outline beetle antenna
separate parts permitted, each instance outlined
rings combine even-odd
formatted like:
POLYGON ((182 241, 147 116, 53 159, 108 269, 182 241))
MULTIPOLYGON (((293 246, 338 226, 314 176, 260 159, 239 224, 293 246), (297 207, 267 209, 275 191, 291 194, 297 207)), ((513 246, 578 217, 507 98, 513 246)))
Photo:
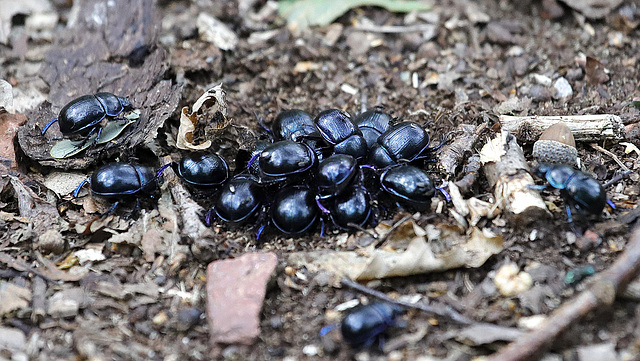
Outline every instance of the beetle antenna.
POLYGON ((46 124, 42 130, 41 134, 44 135, 49 128, 52 124, 58 121, 58 118, 55 118, 46 124))

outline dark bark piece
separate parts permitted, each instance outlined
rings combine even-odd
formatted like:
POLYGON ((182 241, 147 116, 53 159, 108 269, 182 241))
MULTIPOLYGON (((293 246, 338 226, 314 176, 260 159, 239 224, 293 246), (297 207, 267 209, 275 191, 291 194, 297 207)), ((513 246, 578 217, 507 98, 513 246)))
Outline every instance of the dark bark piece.
POLYGON ((42 165, 68 169, 83 169, 96 162, 153 140, 157 134, 157 130, 176 108, 180 97, 181 87, 163 79, 168 68, 166 51, 158 46, 157 41, 161 22, 154 0, 117 1, 108 3, 98 0, 83 2, 78 16, 73 25, 54 39, 54 45, 47 55, 41 76, 50 87, 49 102, 45 102, 29 114, 29 122, 18 131, 18 141, 25 154, 42 165), (74 158, 54 159, 48 153, 57 140, 51 139, 60 136, 58 127, 54 125, 44 137, 40 134, 43 125, 57 116, 57 112, 69 101, 81 95, 98 93, 102 91, 110 92, 122 97, 128 97, 136 108, 141 111, 140 119, 126 129, 120 136, 104 145, 91 147, 74 158))

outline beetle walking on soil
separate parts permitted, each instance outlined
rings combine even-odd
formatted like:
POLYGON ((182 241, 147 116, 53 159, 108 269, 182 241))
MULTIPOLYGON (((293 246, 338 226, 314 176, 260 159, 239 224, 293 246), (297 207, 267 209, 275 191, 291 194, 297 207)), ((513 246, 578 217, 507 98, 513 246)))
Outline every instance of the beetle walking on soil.
POLYGON ((117 206, 122 199, 134 197, 139 195, 150 196, 157 190, 157 177, 154 168, 139 165, 124 163, 110 163, 101 167, 94 172, 90 178, 84 180, 75 190, 73 196, 77 197, 84 184, 89 183, 92 194, 105 198, 112 199, 116 199, 116 201, 106 213, 112 212, 117 206))
MULTIPOLYGON (((584 215, 589 214, 599 216, 607 203, 613 208, 616 206, 607 198, 605 189, 598 181, 588 174, 574 169, 565 165, 557 165, 541 164, 534 169, 534 173, 547 181, 549 186, 560 190, 561 194, 565 201, 565 207, 568 217, 568 222, 575 231, 571 209, 573 207, 579 214, 584 215)), ((547 185, 531 187, 539 190, 547 188, 547 185)))
MULTIPOLYGON (((344 340, 352 347, 356 349, 362 349, 370 347, 374 342, 378 341, 380 345, 382 344, 383 336, 389 327, 396 325, 398 317, 404 314, 405 310, 399 305, 385 302, 376 302, 356 308, 344 317, 340 324, 340 329, 344 340)), ((320 333, 321 337, 336 327, 332 325, 323 328, 320 333)))

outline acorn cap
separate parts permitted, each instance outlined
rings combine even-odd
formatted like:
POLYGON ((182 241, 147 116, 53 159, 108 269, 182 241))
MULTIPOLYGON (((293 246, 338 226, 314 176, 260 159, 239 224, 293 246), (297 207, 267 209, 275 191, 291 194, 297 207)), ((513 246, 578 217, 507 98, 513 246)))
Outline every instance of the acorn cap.
POLYGON ((533 155, 541 163, 563 164, 574 165, 577 163, 577 150, 575 146, 575 139, 568 126, 562 123, 556 123, 547 128, 541 135, 538 141, 535 142, 533 148, 533 155))

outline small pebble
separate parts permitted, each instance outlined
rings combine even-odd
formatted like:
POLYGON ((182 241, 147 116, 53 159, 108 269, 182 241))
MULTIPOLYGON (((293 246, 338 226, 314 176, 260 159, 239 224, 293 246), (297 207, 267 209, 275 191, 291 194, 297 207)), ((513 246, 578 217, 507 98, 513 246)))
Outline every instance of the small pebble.
POLYGON ((500 293, 504 296, 511 296, 516 295, 529 289, 533 283, 532 277, 527 272, 520 272, 518 266, 514 263, 509 263, 500 267, 494 279, 494 282, 500 293))
POLYGON ((320 349, 316 345, 312 344, 304 346, 302 351, 305 355, 310 356, 315 356, 319 354, 320 349))
POLYGON ((544 75, 538 74, 533 74, 532 76, 537 84, 547 87, 550 87, 552 84, 552 79, 544 75))
POLYGON ((534 101, 542 102, 543 101, 547 101, 551 99, 552 99, 552 93, 550 89, 543 86, 537 84, 530 87, 528 94, 534 101))
POLYGON ((556 89, 556 93, 555 97, 558 98, 566 98, 572 96, 573 92, 572 88, 568 81, 563 77, 559 77, 554 84, 554 88, 556 89))

